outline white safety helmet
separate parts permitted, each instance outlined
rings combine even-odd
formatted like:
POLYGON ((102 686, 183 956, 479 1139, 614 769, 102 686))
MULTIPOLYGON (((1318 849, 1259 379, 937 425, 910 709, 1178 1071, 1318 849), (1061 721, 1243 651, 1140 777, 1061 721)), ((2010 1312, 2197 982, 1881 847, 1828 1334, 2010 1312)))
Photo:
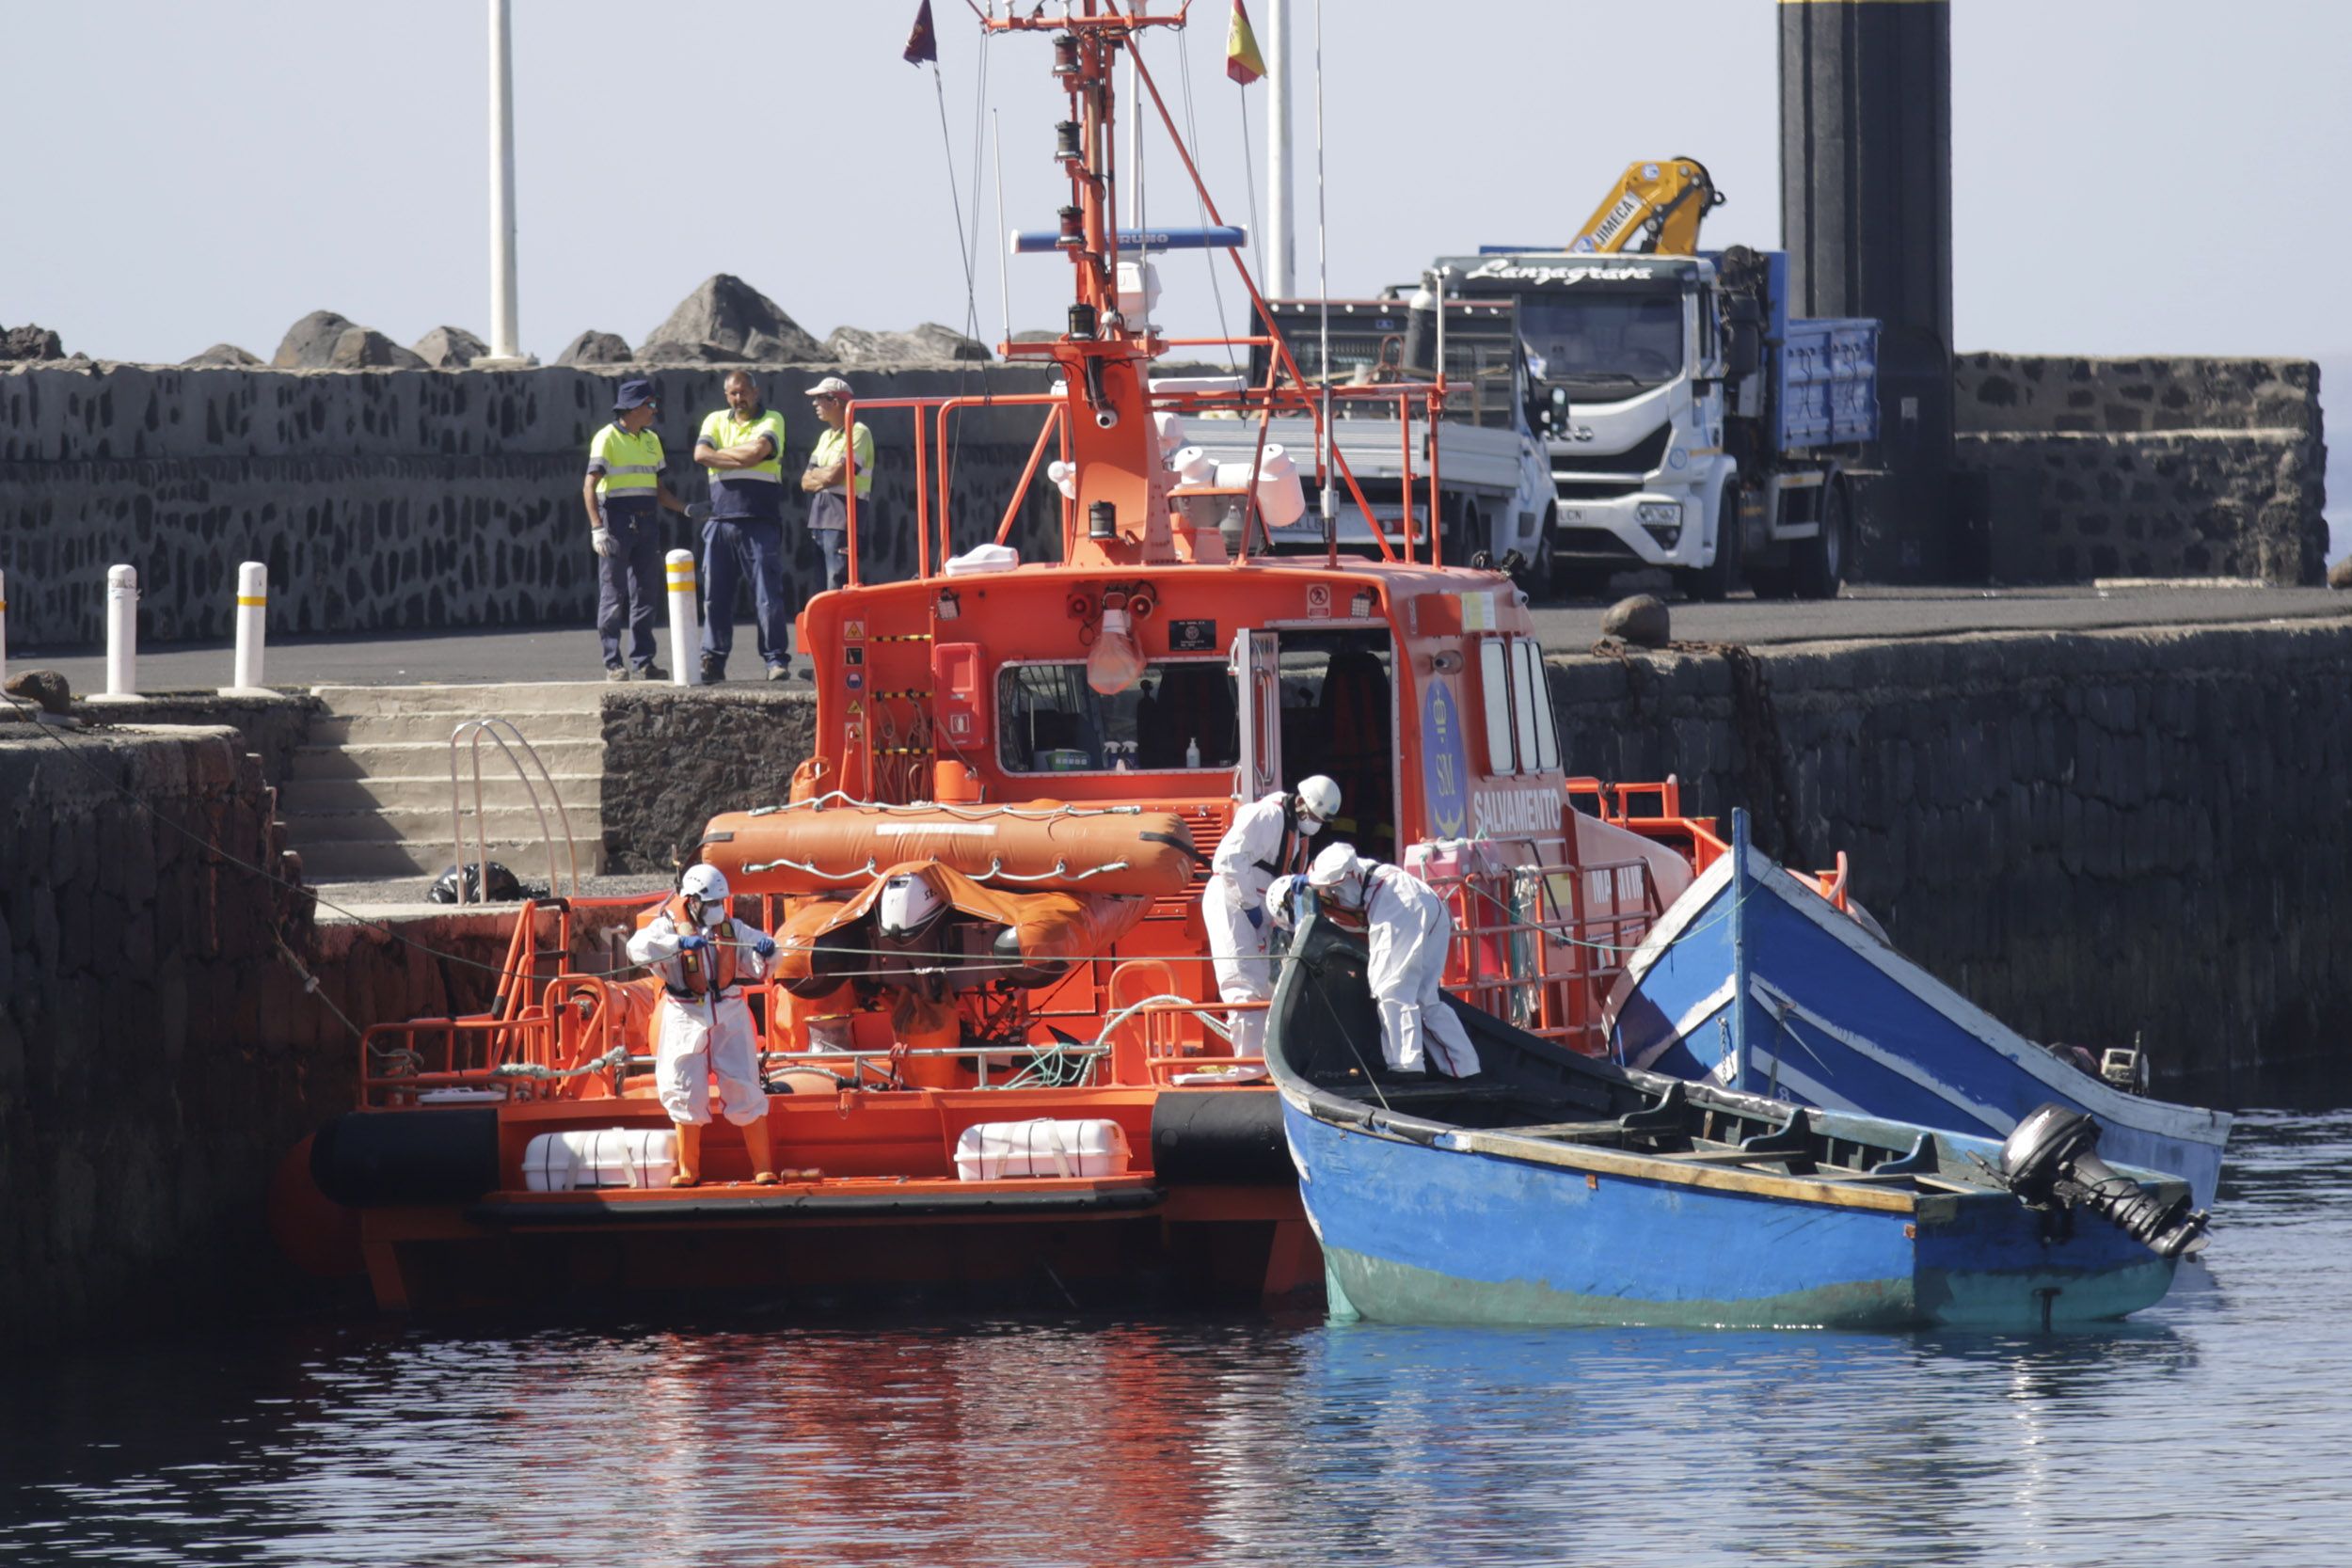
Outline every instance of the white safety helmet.
POLYGON ((1342 802, 1342 792, 1335 781, 1325 775, 1312 775, 1301 781, 1295 789, 1296 813, 1302 826, 1311 834, 1337 815, 1342 802))
POLYGON ((1360 907, 1363 901, 1362 873, 1368 868, 1350 844, 1332 844, 1316 855, 1307 874, 1308 884, 1318 892, 1348 907, 1360 907))
POLYGON ((704 926, 716 926, 724 922, 729 916, 730 890, 724 876, 717 867, 699 863, 686 871, 680 882, 680 894, 688 902, 690 913, 704 926))

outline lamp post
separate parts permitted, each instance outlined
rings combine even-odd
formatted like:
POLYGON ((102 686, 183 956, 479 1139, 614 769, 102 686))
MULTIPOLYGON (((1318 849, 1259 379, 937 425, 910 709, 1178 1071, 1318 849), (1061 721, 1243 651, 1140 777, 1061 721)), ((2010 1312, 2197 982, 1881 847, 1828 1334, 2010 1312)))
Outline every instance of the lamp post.
POLYGON ((516 221, 511 31, 511 0, 489 0, 489 115, 491 234, 491 358, 505 361, 520 361, 516 301, 516 221))

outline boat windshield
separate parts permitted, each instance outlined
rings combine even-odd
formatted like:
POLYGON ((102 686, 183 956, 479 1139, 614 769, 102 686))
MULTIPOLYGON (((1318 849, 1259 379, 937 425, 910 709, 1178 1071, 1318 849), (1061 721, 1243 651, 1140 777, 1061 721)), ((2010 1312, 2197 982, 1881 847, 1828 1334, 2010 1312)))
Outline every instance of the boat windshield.
POLYGON ((1090 689, 1083 661, 1008 663, 999 671, 999 764, 1008 773, 1053 773, 1127 770, 1231 769, 1239 758, 1237 705, 1232 674, 1222 657, 1152 661, 1136 683, 1108 697, 1090 689))
POLYGON ((1544 362, 1543 375, 1549 383, 1615 388, 1629 391, 1661 385, 1678 374, 1683 361, 1681 298, 1677 293, 1532 294, 1520 296, 1520 328, 1534 353, 1544 362))

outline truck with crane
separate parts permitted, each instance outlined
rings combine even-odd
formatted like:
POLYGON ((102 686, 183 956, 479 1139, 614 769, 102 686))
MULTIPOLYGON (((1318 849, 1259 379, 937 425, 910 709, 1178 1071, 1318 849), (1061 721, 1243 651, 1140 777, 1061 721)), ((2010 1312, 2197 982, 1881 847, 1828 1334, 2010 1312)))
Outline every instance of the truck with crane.
POLYGON ((1738 246, 1708 254, 1695 251, 1700 221, 1724 199, 1701 164, 1677 159, 1633 165, 1565 248, 1491 246, 1437 263, 1449 295, 1478 303, 1512 301, 1530 354, 1534 426, 1547 447, 1556 493, 1533 561, 1535 574, 1561 587, 1627 570, 1662 567, 1691 598, 1719 599, 1744 580, 1761 597, 1833 597, 1846 572, 1853 536, 1851 475, 1868 462, 1879 434, 1875 321, 1791 317, 1787 254, 1738 246))

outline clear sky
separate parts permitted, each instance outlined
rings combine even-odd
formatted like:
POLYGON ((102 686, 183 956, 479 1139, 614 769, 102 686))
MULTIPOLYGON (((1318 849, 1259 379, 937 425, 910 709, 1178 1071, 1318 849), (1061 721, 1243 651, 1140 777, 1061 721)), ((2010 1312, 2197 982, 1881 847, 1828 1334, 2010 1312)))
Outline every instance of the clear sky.
MULTIPOLYGON (((225 340, 267 356, 296 316, 328 307, 407 343, 443 322, 487 334, 486 9, 484 0, 16 3, 7 10, 7 226, 0 230, 0 325, 39 322, 96 356, 173 361, 225 340)), ((1047 227, 1064 189, 1049 154, 1059 110, 1041 38, 983 41, 963 0, 937 0, 948 142, 931 73, 898 59, 915 0, 766 0, 721 9, 596 0, 514 0, 523 346, 548 358, 583 327, 615 330, 635 344, 707 274, 739 273, 819 337, 839 324, 893 329, 965 316, 948 166, 980 243, 975 281, 983 337, 998 334, 1001 237, 986 129, 1001 125, 1008 224, 1047 227)), ((2352 248, 2345 163, 2352 145, 2352 7, 2338 0, 1953 0, 1957 347, 2043 351, 2332 355, 2352 349, 2352 310, 2335 266, 2352 248)), ((1324 0, 1329 285, 1343 295, 1411 277, 1430 256, 1487 241, 1564 239, 1629 160, 1685 153, 1707 161, 1730 200, 1708 226, 1708 244, 1778 242, 1776 7, 1768 0, 1324 0)), ((1200 150, 1215 196, 1232 213, 1263 192, 1266 87, 1247 91, 1252 158, 1243 155, 1238 91, 1222 74, 1226 0, 1195 0, 1191 27, 1148 47, 1181 122, 1186 59, 1200 150)), ((1312 0, 1295 0, 1302 293, 1313 280, 1312 0)), ((1051 256, 1011 260, 1012 326, 1046 325, 1067 297, 1066 265, 1051 256)), ((1200 331, 1217 319, 1201 261, 1168 265, 1163 324, 1200 331)), ((1155 222, 1194 217, 1163 135, 1151 136, 1147 180, 1155 222)))

